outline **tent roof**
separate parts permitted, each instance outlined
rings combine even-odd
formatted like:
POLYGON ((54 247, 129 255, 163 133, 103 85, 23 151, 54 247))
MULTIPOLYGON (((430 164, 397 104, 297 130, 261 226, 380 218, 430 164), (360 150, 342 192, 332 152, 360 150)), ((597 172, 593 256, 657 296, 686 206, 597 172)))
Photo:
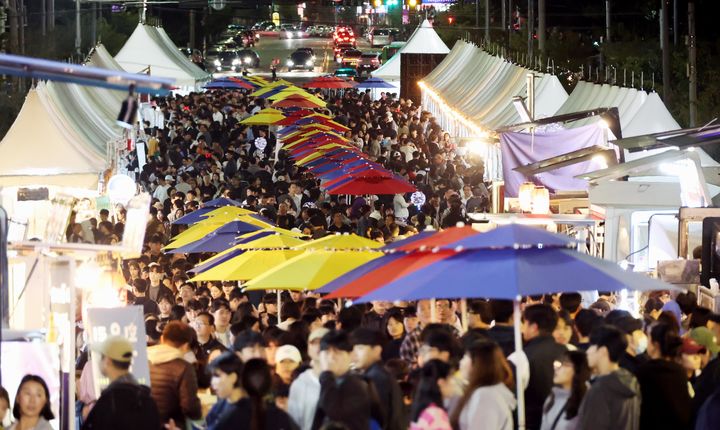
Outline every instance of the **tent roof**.
POLYGON ((86 59, 84 64, 92 66, 104 68, 112 70, 125 71, 119 63, 115 60, 102 43, 98 43, 91 51, 86 59))
POLYGON ((57 115, 48 96, 46 86, 40 82, 36 89, 30 90, 17 118, 0 143, 0 185, 12 185, 49 184, 93 186, 97 184, 98 174, 105 169, 105 162, 102 158, 78 145, 79 137, 57 115))
POLYGON ((140 23, 115 57, 120 66, 129 72, 141 72, 149 68, 152 75, 175 78, 178 86, 185 87, 195 87, 210 78, 209 74, 195 65, 183 55, 162 28, 155 27, 140 23))
POLYGON ((448 54, 450 50, 437 34, 429 21, 426 18, 415 30, 403 47, 384 64, 372 73, 372 77, 380 77, 386 80, 391 79, 400 80, 400 62, 402 53, 448 54))

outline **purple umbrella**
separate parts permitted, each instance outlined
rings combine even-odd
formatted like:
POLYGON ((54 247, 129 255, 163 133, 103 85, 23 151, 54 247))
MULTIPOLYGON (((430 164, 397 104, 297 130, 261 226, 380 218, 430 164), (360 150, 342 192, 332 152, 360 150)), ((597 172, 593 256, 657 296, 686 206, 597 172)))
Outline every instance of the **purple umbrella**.
POLYGON ((237 237, 243 234, 260 230, 261 227, 241 221, 231 221, 218 228, 201 239, 175 249, 169 250, 168 253, 193 253, 216 252, 221 252, 237 244, 238 240, 237 237))

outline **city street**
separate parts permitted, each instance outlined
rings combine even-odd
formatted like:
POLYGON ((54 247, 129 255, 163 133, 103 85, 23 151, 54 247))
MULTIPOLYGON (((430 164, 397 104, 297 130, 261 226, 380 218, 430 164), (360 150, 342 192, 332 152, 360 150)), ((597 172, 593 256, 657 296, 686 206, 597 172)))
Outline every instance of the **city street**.
MULTIPOLYGON (((260 69, 250 69, 251 74, 263 76, 270 76, 270 65, 273 59, 279 58, 281 66, 277 72, 278 77, 294 82, 307 80, 317 76, 334 72, 337 68, 337 64, 333 60, 333 47, 332 38, 280 39, 276 37, 261 37, 253 49, 257 52, 260 58, 260 69), (285 65, 289 55, 299 48, 312 48, 316 56, 316 66, 314 72, 295 70, 289 73, 285 65)), ((364 52, 370 51, 369 43, 363 38, 357 38, 357 48, 364 52)), ((239 75, 239 73, 225 72, 214 76, 226 76, 239 75)))

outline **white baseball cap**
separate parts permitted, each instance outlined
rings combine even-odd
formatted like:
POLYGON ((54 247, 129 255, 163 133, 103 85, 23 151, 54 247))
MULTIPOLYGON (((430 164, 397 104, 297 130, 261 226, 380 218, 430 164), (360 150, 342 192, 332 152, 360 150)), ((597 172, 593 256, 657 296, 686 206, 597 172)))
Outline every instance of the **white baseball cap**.
POLYGON ((297 363, 302 363, 302 358, 300 352, 295 346, 291 345, 282 345, 276 350, 275 357, 275 362, 278 363, 284 360, 290 360, 297 363))

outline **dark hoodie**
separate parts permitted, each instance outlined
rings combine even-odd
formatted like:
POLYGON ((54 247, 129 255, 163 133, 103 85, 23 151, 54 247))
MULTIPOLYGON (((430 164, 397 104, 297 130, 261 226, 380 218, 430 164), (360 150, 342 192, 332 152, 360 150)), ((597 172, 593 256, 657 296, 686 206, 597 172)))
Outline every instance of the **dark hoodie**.
POLYGON ((582 402, 579 413, 580 419, 578 428, 585 430, 635 430, 639 429, 641 401, 640 387, 636 378, 626 369, 621 368, 607 375, 596 378, 582 402))
POLYGON ((641 413, 641 429, 683 429, 690 428, 692 410, 686 373, 682 366, 677 363, 668 360, 654 359, 644 364, 638 369, 637 376, 641 389, 643 401, 641 413))

